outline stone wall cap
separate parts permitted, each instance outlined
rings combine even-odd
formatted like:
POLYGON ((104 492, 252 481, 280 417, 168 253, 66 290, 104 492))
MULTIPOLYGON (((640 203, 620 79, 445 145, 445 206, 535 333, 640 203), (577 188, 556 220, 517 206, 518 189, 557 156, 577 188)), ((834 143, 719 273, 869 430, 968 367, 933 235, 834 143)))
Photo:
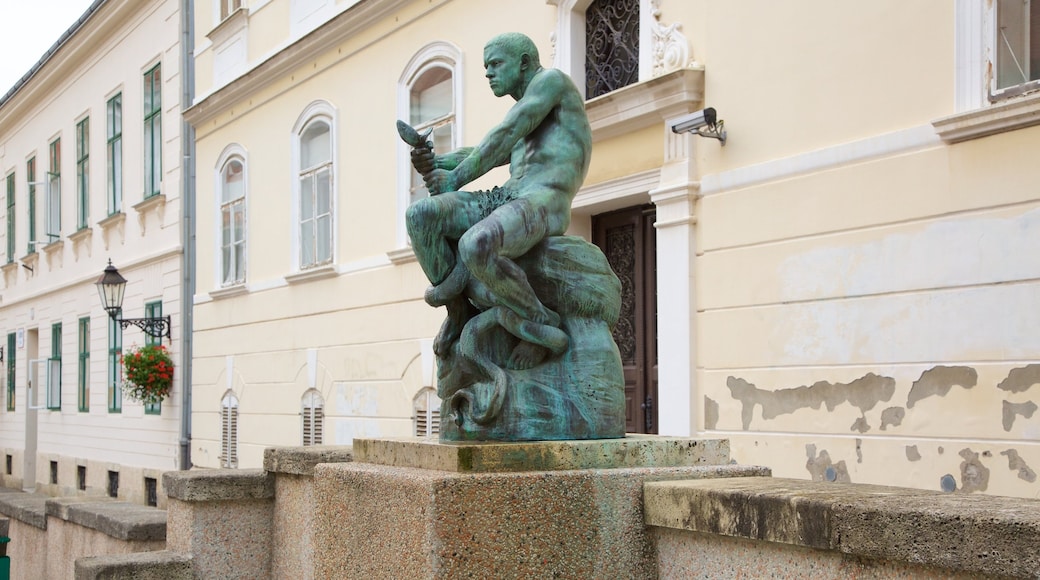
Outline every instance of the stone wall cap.
POLYGON ((250 499, 272 499, 275 493, 274 478, 262 469, 201 469, 186 471, 172 471, 163 473, 163 486, 169 498, 189 502, 220 501, 250 499))
POLYGON ((69 519, 68 512, 68 508, 73 505, 88 503, 114 502, 116 499, 105 496, 68 496, 70 497, 47 498, 45 505, 45 510, 47 515, 65 520, 69 519))
POLYGON ((353 450, 351 446, 315 445, 317 446, 283 447, 265 448, 263 465, 265 471, 277 473, 313 476, 315 466, 324 463, 341 463, 353 461, 353 450))
MULTIPOLYGON (((63 520, 98 531, 118 540, 129 541, 164 541, 166 537, 167 511, 153 507, 119 501, 85 501, 67 503, 62 508, 64 515, 63 520)), ((58 502, 48 501, 48 514, 52 515, 51 504, 58 502)))
POLYGON ((470 473, 492 472, 548 471, 582 469, 599 469, 720 465, 730 463, 728 440, 629 434, 625 438, 607 439, 516 442, 440 442, 436 438, 415 438, 354 439, 354 461, 385 465, 470 473))
POLYGON ((6 488, 0 488, 0 513, 23 523, 45 530, 47 526, 46 517, 46 502, 49 497, 6 488))
POLYGON ((75 560, 75 580, 95 580, 103 578, 162 578, 166 580, 193 580, 195 576, 192 567, 192 559, 189 555, 165 550, 84 557, 75 560))
POLYGON ((912 563, 983 574, 1022 577, 1040 577, 1040 500, 953 493, 882 486, 754 477, 737 479, 655 482, 644 485, 645 518, 647 525, 804 546, 891 561, 912 563))

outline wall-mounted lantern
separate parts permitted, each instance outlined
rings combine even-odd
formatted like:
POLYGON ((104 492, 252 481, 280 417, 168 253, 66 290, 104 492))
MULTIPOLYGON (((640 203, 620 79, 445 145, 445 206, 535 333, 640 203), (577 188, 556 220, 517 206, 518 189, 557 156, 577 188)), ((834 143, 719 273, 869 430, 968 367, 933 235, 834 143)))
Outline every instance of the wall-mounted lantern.
POLYGON ((132 318, 121 318, 122 304, 127 280, 121 276, 109 259, 108 265, 96 283, 103 307, 112 319, 118 322, 124 331, 130 325, 136 326, 151 337, 160 338, 164 336, 172 341, 171 332, 171 317, 168 315, 164 317, 132 318))

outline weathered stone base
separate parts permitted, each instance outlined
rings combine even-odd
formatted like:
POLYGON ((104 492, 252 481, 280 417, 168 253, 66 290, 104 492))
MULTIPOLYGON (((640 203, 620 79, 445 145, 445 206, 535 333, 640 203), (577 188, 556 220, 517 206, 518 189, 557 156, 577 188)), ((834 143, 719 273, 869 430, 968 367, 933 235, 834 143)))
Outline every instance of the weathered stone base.
MULTIPOLYGON (((509 469, 496 471, 493 467, 478 472, 459 459, 490 450, 478 444, 439 443, 440 453, 451 457, 437 469, 404 466, 409 446, 428 449, 430 441, 392 441, 383 446, 355 440, 355 461, 396 462, 397 466, 363 463, 320 465, 315 470, 315 557, 317 578, 405 577, 410 578, 501 577, 613 577, 656 578, 655 548, 644 522, 642 502, 644 480, 732 477, 767 474, 767 469, 728 465, 728 448, 723 443, 708 454, 716 465, 696 465, 704 459, 704 445, 689 445, 685 466, 654 467, 652 457, 642 466, 626 466, 625 453, 617 453, 621 467, 610 468, 612 461, 605 459, 600 469, 561 469, 567 462, 546 461, 571 442, 508 444, 516 446, 509 469), (525 456, 539 471, 516 471, 525 456), (382 449, 368 454, 362 449, 382 449)), ((598 455, 609 459, 612 448, 609 439, 598 455)), ((668 448, 675 449, 674 439, 661 438, 668 448)), ((580 444, 588 451, 588 440, 580 444)), ((501 448, 493 453, 503 457, 501 448)))

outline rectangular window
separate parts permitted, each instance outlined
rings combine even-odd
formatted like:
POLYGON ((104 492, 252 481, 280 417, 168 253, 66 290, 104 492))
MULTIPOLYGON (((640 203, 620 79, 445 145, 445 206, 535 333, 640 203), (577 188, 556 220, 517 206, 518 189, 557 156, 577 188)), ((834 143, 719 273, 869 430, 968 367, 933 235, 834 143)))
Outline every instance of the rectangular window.
POLYGON ((36 161, 34 156, 26 162, 26 176, 28 196, 28 242, 27 253, 32 255, 36 250, 35 243, 37 239, 36 234, 36 161))
MULTIPOLYGON (((145 310, 144 314, 145 318, 162 318, 162 301, 155 302, 150 302, 145 304, 145 310)), ((161 402, 155 403, 145 403, 144 408, 145 414, 154 415, 161 415, 161 402)), ((146 333, 145 336, 145 344, 151 346, 159 345, 163 342, 161 337, 154 337, 146 333)))
POLYGON ((997 65, 996 90, 1001 90, 1033 81, 1040 80, 1040 0, 998 0, 995 46, 997 65))
POLYGON ((7 226, 6 230, 7 242, 7 263, 13 263, 15 255, 15 175, 13 172, 6 177, 7 209, 7 226))
POLYGON ((108 496, 114 498, 118 497, 119 483, 119 472, 115 471, 108 471, 108 489, 107 487, 108 496))
POLYGON ((77 229, 83 229, 89 226, 89 118, 85 118, 76 125, 76 171, 77 193, 77 229))
POLYGON ((241 0, 220 0, 220 10, 221 8, 220 19, 225 20, 228 16, 241 7, 241 0))
POLYGON ((145 198, 160 194, 161 176, 162 172, 161 153, 161 72, 160 65, 157 65, 144 74, 144 164, 145 198))
POLYGON ((89 412, 89 385, 90 373, 89 369, 90 355, 90 317, 79 318, 78 327, 78 365, 77 380, 78 394, 77 398, 78 402, 78 410, 81 412, 89 412))
POLYGON ((227 162, 222 172, 221 227, 222 286, 227 286, 245 282, 245 208, 244 165, 240 158, 233 158, 227 162))
POLYGON ((122 366, 121 362, 122 344, 122 329, 117 321, 109 317, 108 332, 108 407, 109 413, 121 413, 122 399, 121 383, 122 379, 122 366))
POLYGON ((9 333, 7 337, 7 347, 5 351, 5 357, 7 364, 7 372, 6 407, 8 411, 15 411, 15 387, 16 367, 15 363, 16 359, 16 333, 9 333))
POLYGON ((61 237, 61 203, 60 156, 60 138, 50 144, 50 163, 47 182, 47 199, 48 203, 47 212, 46 234, 50 243, 61 237))
POLYGON ((47 408, 50 410, 60 410, 61 406, 61 368, 62 346, 62 323, 59 322, 52 325, 51 341, 51 356, 48 361, 47 372, 47 408))
POLYGON ((77 465, 77 488, 82 491, 86 489, 86 466, 82 465, 77 465))
POLYGON ((106 106, 107 114, 107 201, 108 215, 112 215, 122 211, 122 119, 121 92, 110 98, 106 106))

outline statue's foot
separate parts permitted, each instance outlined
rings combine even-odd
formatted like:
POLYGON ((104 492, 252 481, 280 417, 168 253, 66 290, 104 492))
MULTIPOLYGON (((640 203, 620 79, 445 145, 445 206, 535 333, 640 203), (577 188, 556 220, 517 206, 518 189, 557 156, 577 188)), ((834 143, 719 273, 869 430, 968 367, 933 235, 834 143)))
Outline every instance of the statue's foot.
POLYGON ((513 349, 508 362, 509 369, 524 370, 533 368, 542 362, 549 355, 549 350, 545 348, 526 341, 522 341, 513 349))
POLYGON ((446 305, 451 301, 455 299, 462 294, 469 280, 469 271, 460 260, 453 268, 448 277, 439 284, 430 287, 425 291, 424 299, 431 307, 438 307, 446 305))
MULTIPOLYGON (((512 311, 500 306, 495 309, 499 324, 511 334, 522 341, 542 348, 554 355, 559 355, 565 351, 569 343, 568 335, 561 329, 555 326, 544 324, 522 319, 512 311)), ((552 312, 558 322, 559 316, 552 312)), ((529 358, 528 354, 522 358, 529 358)))

